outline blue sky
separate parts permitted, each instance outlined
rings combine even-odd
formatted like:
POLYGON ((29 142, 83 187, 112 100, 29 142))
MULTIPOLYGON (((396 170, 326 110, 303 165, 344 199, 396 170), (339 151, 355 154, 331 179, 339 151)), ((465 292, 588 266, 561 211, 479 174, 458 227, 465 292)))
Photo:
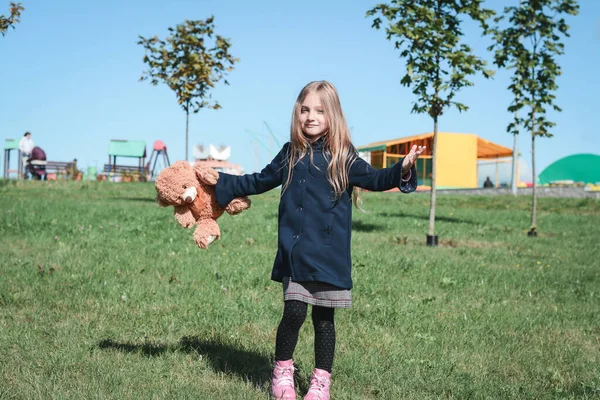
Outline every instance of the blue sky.
MULTIPOLYGON (((184 158, 185 114, 177 104, 175 96, 165 85, 154 86, 138 81, 144 69, 142 47, 137 45, 138 35, 166 37, 167 29, 189 19, 204 19, 214 14, 217 33, 232 40, 231 53, 242 60, 229 76, 230 86, 219 86, 212 93, 224 108, 220 110, 204 110, 190 117, 190 145, 226 144, 232 147, 231 161, 241 164, 248 172, 263 166, 270 160, 270 153, 260 145, 257 159, 252 136, 246 130, 254 131, 268 144, 266 121, 283 143, 288 138, 292 106, 299 91, 309 80, 330 80, 338 89, 355 145, 431 131, 433 127, 430 117, 410 113, 414 99, 411 91, 399 84, 404 72, 404 62, 383 32, 371 28, 371 21, 364 13, 377 2, 339 0, 290 2, 286 1, 138 0, 118 1, 22 0, 25 10, 20 24, 0 40, 0 140, 21 137, 25 131, 31 131, 36 144, 43 148, 51 160, 66 161, 77 157, 82 168, 91 165, 101 168, 106 161, 109 139, 145 140, 149 154, 153 142, 159 138, 167 144, 171 161, 184 158)), ((580 15, 570 19, 571 37, 566 40, 566 54, 559 59, 564 74, 558 80, 557 102, 564 112, 550 114, 549 119, 556 122, 553 138, 536 140, 537 173, 554 161, 575 153, 600 153, 600 143, 594 121, 599 103, 596 96, 600 91, 600 1, 582 0, 580 15)), ((456 99, 470 106, 469 112, 446 111, 439 121, 440 131, 475 133, 486 139, 512 148, 512 138, 505 130, 512 116, 505 110, 511 99, 507 72, 499 71, 493 80, 475 79, 476 85, 461 92, 456 99)), ((467 29, 467 40, 479 54, 487 58, 487 40, 467 29)), ((523 163, 530 164, 530 135, 521 134, 519 140, 523 163)), ((488 7, 498 10, 505 5, 518 4, 518 0, 487 0, 488 7)), ((0 13, 7 13, 9 0, 0 2, 0 13)), ((122 159, 122 164, 135 164, 135 160, 122 159)))

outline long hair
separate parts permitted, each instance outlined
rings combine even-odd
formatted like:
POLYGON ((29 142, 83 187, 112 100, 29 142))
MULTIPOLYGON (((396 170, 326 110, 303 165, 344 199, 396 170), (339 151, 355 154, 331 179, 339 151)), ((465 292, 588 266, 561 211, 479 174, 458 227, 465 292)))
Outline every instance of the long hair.
MULTIPOLYGON (((303 88, 298 96, 294 106, 291 122, 290 137, 291 146, 288 155, 288 175, 283 187, 284 192, 291 181, 293 168, 299 160, 308 153, 310 157, 310 162, 313 163, 313 154, 311 145, 303 133, 300 122, 301 106, 306 97, 310 93, 316 93, 319 97, 330 129, 324 136, 323 149, 329 161, 326 173, 327 178, 333 190, 336 199, 340 198, 349 185, 349 170, 357 155, 357 151, 351 141, 350 133, 343 113, 337 90, 329 81, 315 81, 309 83, 303 88)), ((353 200, 355 207, 359 208, 359 189, 355 187, 353 191, 353 200)))

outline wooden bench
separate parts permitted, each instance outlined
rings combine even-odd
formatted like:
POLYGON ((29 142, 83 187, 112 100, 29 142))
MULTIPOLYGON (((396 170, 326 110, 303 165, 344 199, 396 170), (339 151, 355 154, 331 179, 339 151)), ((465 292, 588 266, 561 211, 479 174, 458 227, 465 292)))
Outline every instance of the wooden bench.
POLYGON ((136 181, 145 182, 147 179, 148 169, 141 170, 138 166, 132 166, 114 165, 104 164, 103 174, 99 174, 97 180, 109 180, 116 176, 120 177, 119 181, 136 181))
POLYGON ((48 172, 52 171, 58 174, 64 174, 66 175, 72 164, 72 162, 47 161, 45 169, 47 173, 48 172))
POLYGON ((31 160, 31 165, 43 165, 46 173, 46 180, 56 180, 59 178, 66 178, 70 176, 72 172, 71 170, 72 166, 72 162, 46 161, 31 160))
POLYGON ((109 171, 112 173, 120 174, 127 173, 132 174, 137 173, 141 173, 141 169, 137 166, 131 166, 113 165, 105 164, 103 169, 104 173, 108 173, 109 171))

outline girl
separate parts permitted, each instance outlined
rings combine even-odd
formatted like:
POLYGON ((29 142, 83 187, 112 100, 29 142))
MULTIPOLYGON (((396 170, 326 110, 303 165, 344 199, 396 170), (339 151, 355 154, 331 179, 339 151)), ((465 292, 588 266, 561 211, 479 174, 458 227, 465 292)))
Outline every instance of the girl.
POLYGON ((398 186, 404 194, 416 190, 416 170, 413 164, 425 148, 414 146, 405 158, 391 168, 376 170, 359 157, 352 143, 336 89, 330 82, 318 81, 310 83, 302 89, 296 101, 292 116, 290 140, 268 166, 259 173, 237 176, 221 173, 215 189, 217 201, 224 206, 237 197, 262 193, 282 185, 278 218, 278 247, 271 278, 283 283, 284 301, 283 316, 277 331, 274 368, 270 389, 272 398, 289 400, 296 399, 294 386, 292 357, 298 338, 299 331, 306 317, 308 304, 312 305, 312 317, 315 333, 315 366, 305 400, 330 400, 329 389, 335 346, 334 308, 351 308, 351 256, 350 251, 352 210, 351 195, 357 208, 358 188, 381 192, 398 186))

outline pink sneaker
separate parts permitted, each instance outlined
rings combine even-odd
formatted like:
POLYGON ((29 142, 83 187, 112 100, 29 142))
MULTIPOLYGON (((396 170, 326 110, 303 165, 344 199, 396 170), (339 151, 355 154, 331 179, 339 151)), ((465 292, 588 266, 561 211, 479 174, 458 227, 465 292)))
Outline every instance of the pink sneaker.
POLYGON ((315 368, 311 376, 310 381, 310 386, 309 390, 307 394, 304 398, 304 400, 330 400, 330 383, 331 374, 324 370, 315 368))
POLYGON ((296 395, 294 385, 294 369, 292 360, 285 361, 275 361, 271 384, 271 397, 276 400, 296 400, 296 395))

